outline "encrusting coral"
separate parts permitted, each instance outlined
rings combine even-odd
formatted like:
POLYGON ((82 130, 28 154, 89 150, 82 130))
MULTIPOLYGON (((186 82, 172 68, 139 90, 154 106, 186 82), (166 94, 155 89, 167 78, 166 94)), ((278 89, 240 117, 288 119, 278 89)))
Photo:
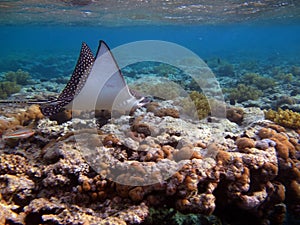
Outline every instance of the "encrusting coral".
POLYGON ((245 151, 245 149, 250 148, 254 148, 255 146, 255 141, 252 139, 245 137, 243 137, 238 139, 237 138, 236 142, 238 149, 241 150, 245 151))
POLYGON ((147 96, 148 95, 154 96, 159 98, 168 100, 177 98, 177 97, 181 96, 183 90, 179 85, 174 82, 170 82, 169 80, 160 78, 155 79, 153 78, 149 78, 147 79, 141 80, 133 84, 131 88, 134 90, 147 96))

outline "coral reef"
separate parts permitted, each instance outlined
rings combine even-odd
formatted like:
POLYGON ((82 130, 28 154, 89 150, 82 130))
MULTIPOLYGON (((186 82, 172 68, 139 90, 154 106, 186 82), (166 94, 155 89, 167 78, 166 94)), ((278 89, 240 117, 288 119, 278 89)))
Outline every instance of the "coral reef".
POLYGON ((274 79, 267 77, 262 76, 257 73, 248 73, 250 72, 246 73, 235 82, 238 83, 233 86, 235 87, 229 88, 225 88, 224 91, 226 94, 227 99, 229 100, 231 105, 235 105, 236 102, 241 103, 250 100, 256 100, 261 97, 262 97, 265 91, 269 91, 273 89, 270 88, 274 88, 277 84, 274 79))
POLYGON ((39 120, 44 117, 40 110, 39 106, 37 105, 31 105, 31 106, 24 110, 25 109, 16 110, 16 112, 2 112, 2 116, 0 119, 0 133, 1 135, 8 131, 13 131, 17 129, 19 130, 25 127, 22 126, 27 126, 38 121, 39 120))
MULTIPOLYGON (((20 141, 13 146, 7 144, 5 140, 1 140, 0 171, 0 221, 5 223, 30 225, 45 224, 196 224, 219 224, 224 221, 228 224, 241 224, 245 219, 255 224, 282 224, 287 209, 299 215, 299 153, 300 149, 299 136, 294 130, 288 131, 283 127, 264 120, 256 121, 258 111, 252 110, 256 116, 251 121, 247 110, 237 111, 243 115, 242 125, 246 121, 248 125, 243 127, 226 119, 215 118, 209 122, 196 123, 172 115, 177 109, 170 104, 152 102, 147 109, 136 110, 132 115, 124 115, 111 120, 99 129, 92 129, 96 120, 84 118, 66 122, 61 124, 42 117, 37 106, 31 106, 25 111, 14 113, 4 112, 19 124, 27 124, 34 120, 36 132, 31 138, 20 141), (162 109, 167 109, 168 113, 155 113, 162 109), (84 129, 73 130, 79 126, 84 129)), ((2 124, 3 129, 13 125, 8 122, 2 124)), ((75 112, 83 115, 87 112, 75 112)), ((195 93, 196 98, 200 93, 195 93)))
POLYGON ((265 118, 273 121, 276 123, 285 127, 287 127, 295 129, 300 129, 300 113, 294 112, 293 111, 288 109, 284 110, 283 111, 280 107, 278 110, 279 111, 275 111, 271 109, 270 109, 267 111, 265 111, 265 118))
POLYGON ((276 176, 277 186, 277 191, 280 191, 280 187, 282 193, 277 197, 276 201, 279 202, 279 200, 285 198, 286 202, 288 202, 288 207, 292 209, 296 214, 299 214, 299 202, 300 204, 299 191, 300 171, 296 164, 299 163, 299 153, 300 149, 299 136, 297 135, 295 136, 296 138, 286 135, 285 128, 278 125, 270 124, 270 125, 259 130, 258 135, 260 137, 264 140, 266 140, 270 143, 269 139, 273 141, 277 144, 271 144, 275 146, 278 158, 278 166, 279 168, 277 178, 276 176), (279 186, 281 183, 285 187, 279 186), (284 195, 284 189, 285 191, 285 197, 284 195))

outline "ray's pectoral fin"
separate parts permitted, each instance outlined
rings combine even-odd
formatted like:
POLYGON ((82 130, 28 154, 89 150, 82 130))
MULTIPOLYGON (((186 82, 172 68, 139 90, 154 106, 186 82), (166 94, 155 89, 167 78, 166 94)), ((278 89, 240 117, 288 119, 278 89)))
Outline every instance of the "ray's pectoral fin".
POLYGON ((102 62, 106 62, 105 66, 107 71, 106 72, 104 87, 101 90, 96 103, 96 108, 101 109, 99 108, 105 107, 111 111, 116 110, 122 112, 128 112, 137 104, 139 100, 131 93, 128 87, 121 71, 112 53, 107 45, 104 41, 100 41, 100 45, 99 49, 97 53, 97 59, 102 62))
POLYGON ((70 103, 81 90, 86 82, 90 72, 93 64, 95 60, 92 52, 86 43, 82 43, 81 51, 75 68, 69 81, 66 86, 58 97, 58 98, 40 106, 42 113, 46 116, 50 116, 58 113, 64 110, 64 107, 70 103))
POLYGON ((132 95, 127 85, 114 57, 106 43, 104 41, 100 41, 99 47, 97 53, 96 58, 89 76, 84 86, 78 96, 73 100, 72 105, 73 109, 101 110, 118 110, 127 111, 135 105, 138 105, 139 100, 132 95))

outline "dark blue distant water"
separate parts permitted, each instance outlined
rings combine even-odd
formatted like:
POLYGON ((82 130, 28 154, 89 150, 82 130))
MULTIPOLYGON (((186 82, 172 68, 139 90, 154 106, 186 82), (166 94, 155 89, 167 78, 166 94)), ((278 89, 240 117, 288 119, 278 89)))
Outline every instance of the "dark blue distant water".
MULTIPOLYGON (((216 57, 224 58, 232 62, 237 62, 245 60, 270 60, 277 64, 284 61, 294 64, 300 63, 300 24, 291 24, 287 25, 275 24, 233 24, 229 25, 169 26, 144 26, 112 27, 91 27, 61 26, 48 26, 44 27, 34 26, 5 26, 0 28, 0 34, 1 38, 0 47, 0 72, 4 72, 8 70, 15 70, 19 67, 32 73, 36 73, 43 65, 51 69, 57 59, 57 66, 61 69, 60 73, 64 73, 69 74, 73 68, 82 41, 87 42, 94 52, 97 50, 98 41, 101 39, 105 40, 111 48, 130 42, 141 40, 160 40, 174 42, 188 48, 203 58, 216 57), (31 63, 40 64, 39 67, 27 66, 31 63), (62 61, 69 59, 66 63, 62 61)), ((58 74, 52 74, 54 77, 58 74)))

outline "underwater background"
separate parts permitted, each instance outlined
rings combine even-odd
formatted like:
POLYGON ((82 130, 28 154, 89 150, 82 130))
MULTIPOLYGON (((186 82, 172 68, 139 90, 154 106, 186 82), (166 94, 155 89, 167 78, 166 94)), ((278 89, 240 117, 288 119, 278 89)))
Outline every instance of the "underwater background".
POLYGON ((253 61, 265 65, 270 64, 274 66, 279 66, 288 63, 292 66, 299 66, 300 38, 300 28, 298 22, 273 23, 270 21, 258 22, 253 23, 247 22, 243 23, 203 25, 180 25, 173 24, 168 26, 159 24, 155 25, 116 26, 116 27, 97 26, 53 25, 30 25, 32 24, 8 26, 2 25, 1 30, 1 49, 0 56, 1 60, 0 69, 1 72, 23 68, 35 76, 69 76, 77 59, 77 55, 80 49, 80 46, 83 41, 87 43, 95 53, 96 52, 99 40, 104 40, 109 44, 110 48, 114 48, 120 45, 135 41, 148 40, 162 40, 176 43, 189 49, 199 55, 203 60, 215 57, 226 60, 230 63, 239 63, 253 61), (52 63, 54 68, 48 68, 51 64, 51 59, 58 64, 52 63), (55 69, 59 70, 52 73, 47 69, 55 69), (45 60, 50 59, 50 64, 45 60), (63 56, 67 61, 63 60, 63 56), (61 63, 62 59, 65 63, 61 63))
MULTIPOLYGON (((147 224, 221 224, 225 225, 272 224, 299 225, 300 201, 300 113, 300 1, 294 0, 218 0, 214 1, 206 0, 112 0, 42 0, 5 0, 0 2, 0 100, 48 99, 58 95, 67 83, 75 67, 82 42, 86 42, 95 55, 100 40, 104 40, 111 49, 135 41, 154 40, 172 42, 189 49, 200 57, 212 71, 221 88, 226 105, 227 120, 212 119, 208 104, 198 86, 180 70, 173 67, 149 62, 131 65, 121 69, 128 84, 142 77, 152 78, 153 84, 137 84, 137 91, 144 92, 164 89, 173 101, 158 99, 139 114, 132 115, 129 134, 124 134, 121 126, 106 126, 109 120, 106 116, 101 114, 99 134, 104 145, 103 151, 121 161, 157 162, 178 157, 192 147, 195 152, 185 167, 164 183, 158 185, 141 187, 137 185, 130 187, 112 182, 105 175, 96 173, 84 159, 70 137, 75 134, 69 122, 72 116, 69 111, 49 119, 44 117, 36 106, 8 105, 0 104, 0 224, 147 224), (195 105, 190 108, 189 102, 179 102, 171 96, 175 86, 153 82, 158 77, 164 77, 180 85, 188 94, 195 105), (178 126, 178 107, 188 111, 195 110, 202 125, 186 124, 182 117, 178 126), (164 131, 160 138, 153 137, 157 146, 144 138, 157 127, 168 126, 174 126, 172 131, 164 131), (131 152, 145 145, 149 145, 152 156, 136 155, 131 152), (212 137, 219 132, 225 140, 212 145, 212 137), (186 145, 178 147, 180 137, 186 145), (166 119, 166 124, 161 124, 160 118, 166 119), (111 134, 120 134, 117 139, 111 134), (105 152, 110 148, 112 152, 105 152)), ((124 125, 128 119, 121 117, 118 121, 124 125)), ((97 142, 89 137, 87 143, 97 142)))
POLYGON ((69 76, 76 62, 81 42, 85 42, 96 52, 99 40, 105 40, 111 48, 130 42, 142 40, 160 40, 174 42, 187 48, 199 55, 203 60, 214 57, 219 57, 231 63, 240 63, 250 61, 277 66, 286 63, 299 67, 299 41, 300 37, 299 18, 299 2, 290 0, 284 1, 275 0, 265 1, 225 1, 219 0, 211 2, 207 1, 132 1, 99 1, 83 0, 73 1, 1 1, 0 10, 1 17, 0 21, 1 33, 0 72, 21 69, 27 70, 34 76, 69 76), (51 68, 47 60, 58 61, 51 68), (69 60, 61 63, 63 57, 69 60))

